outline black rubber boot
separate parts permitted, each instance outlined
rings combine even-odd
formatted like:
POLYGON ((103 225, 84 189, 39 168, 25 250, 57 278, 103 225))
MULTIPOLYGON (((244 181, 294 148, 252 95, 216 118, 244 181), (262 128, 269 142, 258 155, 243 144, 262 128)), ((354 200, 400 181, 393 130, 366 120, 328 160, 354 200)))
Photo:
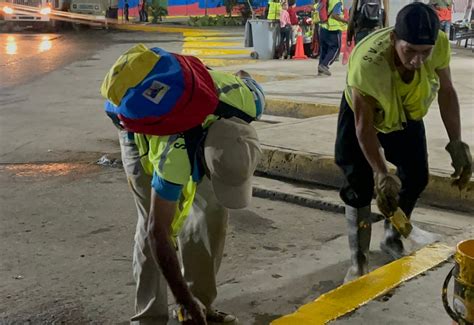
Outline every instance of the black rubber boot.
POLYGON ((348 224, 348 232, 349 244, 351 255, 351 262, 352 264, 347 273, 344 279, 345 283, 353 280, 363 275, 368 273, 368 263, 371 234, 371 225, 370 216, 371 214, 370 205, 362 208, 356 208, 346 205, 345 209, 345 213, 348 224))

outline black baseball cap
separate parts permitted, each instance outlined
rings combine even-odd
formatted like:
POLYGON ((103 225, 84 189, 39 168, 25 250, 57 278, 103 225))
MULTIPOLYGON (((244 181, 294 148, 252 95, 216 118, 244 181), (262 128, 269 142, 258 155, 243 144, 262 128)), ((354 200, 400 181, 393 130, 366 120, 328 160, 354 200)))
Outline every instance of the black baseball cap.
POLYGON ((402 8, 397 15, 394 31, 398 39, 403 40, 411 44, 420 45, 435 45, 440 27, 439 19, 437 13, 429 6, 420 2, 414 2, 402 8))

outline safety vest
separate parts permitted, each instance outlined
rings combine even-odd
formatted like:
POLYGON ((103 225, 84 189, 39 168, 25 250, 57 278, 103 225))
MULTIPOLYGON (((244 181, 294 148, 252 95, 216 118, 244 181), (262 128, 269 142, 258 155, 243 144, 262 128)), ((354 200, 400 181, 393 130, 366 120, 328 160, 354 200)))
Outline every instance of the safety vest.
POLYGON ((318 4, 314 4, 313 9, 312 19, 314 24, 316 24, 320 22, 319 9, 319 4, 317 3, 318 4))
POLYGON ((218 95, 219 101, 237 109, 237 110, 242 112, 254 119, 262 113, 261 108, 257 109, 256 103, 256 99, 253 93, 241 78, 229 73, 214 70, 210 70, 209 72, 211 76, 218 95))
MULTIPOLYGON (((341 3, 342 8, 342 12, 344 10, 343 5, 343 1, 339 0, 328 0, 328 16, 329 14, 328 21, 325 23, 321 24, 321 27, 326 29, 330 31, 345 31, 347 28, 347 24, 344 23, 339 21, 332 18, 332 10, 333 12, 335 6, 339 3, 341 3)), ((343 15, 340 16, 343 17, 343 15)))
POLYGON ((281 3, 279 2, 274 2, 272 1, 268 3, 269 6, 267 18, 269 20, 278 20, 280 19, 281 3))
POLYGON ((173 219, 171 227, 172 227, 172 239, 177 238, 182 227, 186 219, 189 215, 196 192, 197 187, 197 183, 193 181, 191 176, 189 182, 183 187, 180 198, 179 198, 175 215, 173 219))
MULTIPOLYGON (((171 225, 172 231, 172 239, 176 245, 175 239, 178 235, 184 222, 189 214, 196 193, 197 185, 197 180, 190 174, 189 179, 182 189, 178 200, 175 214, 171 225)), ((146 174, 153 175, 154 169, 148 155, 150 148, 156 148, 159 137, 135 133, 134 136, 135 142, 139 152, 142 166, 146 174)))
MULTIPOLYGON (((213 70, 208 71, 212 78, 220 102, 225 104, 220 104, 214 113, 208 116, 201 126, 205 129, 220 117, 225 117, 237 116, 249 122, 261 114, 257 106, 253 92, 247 86, 240 78, 232 74, 213 70)), ((177 204, 176 212, 172 222, 172 230, 173 238, 178 235, 185 220, 189 214, 195 196, 197 185, 197 181, 191 174, 187 183, 183 186, 181 194, 177 204)), ((145 172, 149 175, 153 174, 154 168, 149 159, 149 148, 155 148, 159 146, 156 143, 158 137, 139 134, 135 134, 135 141, 140 153, 140 159, 145 172)), ((189 162, 193 167, 194 163, 194 159, 188 156, 189 162)), ((184 137, 186 140, 186 131, 184 137)))

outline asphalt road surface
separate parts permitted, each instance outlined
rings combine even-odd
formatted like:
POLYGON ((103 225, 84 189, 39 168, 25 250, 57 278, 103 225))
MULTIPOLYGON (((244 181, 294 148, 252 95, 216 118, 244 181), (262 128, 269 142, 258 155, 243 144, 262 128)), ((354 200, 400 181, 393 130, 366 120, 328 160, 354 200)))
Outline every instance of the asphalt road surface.
MULTIPOLYGON (((127 324, 133 313, 134 288, 131 263, 132 245, 136 219, 136 212, 122 169, 96 166, 95 162, 103 155, 118 157, 119 149, 116 131, 102 110, 103 100, 98 92, 105 73, 119 55, 137 42, 180 52, 182 44, 180 35, 149 33, 133 33, 90 30, 79 33, 43 34, 0 34, 0 312, 0 324, 127 324)), ((343 215, 255 197, 249 209, 231 212, 224 259, 218 277, 218 297, 216 307, 236 314, 242 325, 264 325, 341 284, 349 263, 345 221, 343 215)), ((424 291, 422 287, 413 287, 420 294, 413 299, 410 292, 400 300, 396 294, 392 300, 395 304, 373 303, 337 322, 352 324, 446 324, 450 321, 439 304, 437 294, 443 268, 431 286, 434 293, 423 298, 429 308, 419 310, 417 300, 424 291)), ((426 209, 419 212, 429 230, 439 233, 451 244, 459 238, 472 237, 472 219, 450 212, 426 209)), ((370 267, 376 267, 390 261, 378 248, 383 225, 379 223, 374 226, 370 267)))

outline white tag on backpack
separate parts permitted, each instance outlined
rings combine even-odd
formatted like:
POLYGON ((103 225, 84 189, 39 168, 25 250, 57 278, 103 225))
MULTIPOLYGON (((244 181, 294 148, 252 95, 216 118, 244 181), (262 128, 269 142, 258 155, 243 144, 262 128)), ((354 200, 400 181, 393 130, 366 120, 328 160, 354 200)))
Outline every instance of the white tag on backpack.
POLYGON ((143 96, 152 102, 158 105, 163 98, 170 87, 169 86, 165 84, 155 80, 148 89, 147 89, 143 92, 143 96))

